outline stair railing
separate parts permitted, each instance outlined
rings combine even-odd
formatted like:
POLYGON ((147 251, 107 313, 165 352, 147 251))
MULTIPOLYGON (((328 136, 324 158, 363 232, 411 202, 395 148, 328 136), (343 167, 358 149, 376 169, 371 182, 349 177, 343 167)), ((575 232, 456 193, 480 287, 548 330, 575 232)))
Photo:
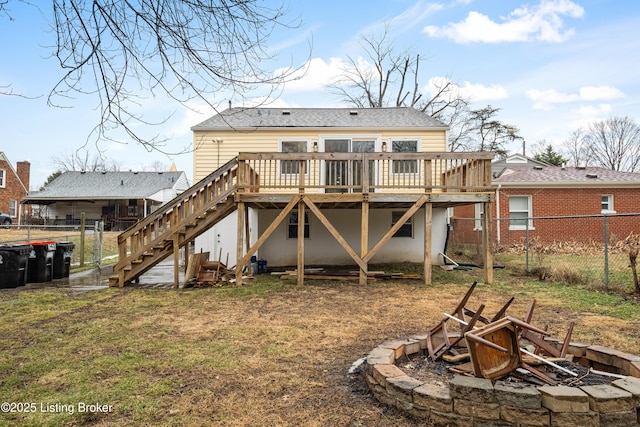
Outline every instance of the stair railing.
POLYGON ((116 273, 144 255, 158 245, 163 245, 190 223, 197 220, 202 215, 233 194, 238 184, 237 180, 238 162, 237 156, 179 195, 139 222, 133 225, 119 235, 118 240, 119 260, 113 269, 116 273))

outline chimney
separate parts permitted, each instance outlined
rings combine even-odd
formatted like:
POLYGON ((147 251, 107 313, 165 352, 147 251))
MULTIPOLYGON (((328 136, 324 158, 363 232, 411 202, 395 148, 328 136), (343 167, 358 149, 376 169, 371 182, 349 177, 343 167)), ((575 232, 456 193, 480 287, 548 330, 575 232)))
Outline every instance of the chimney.
POLYGON ((20 161, 22 162, 17 162, 16 167, 16 172, 19 178, 28 191, 30 190, 30 162, 26 161, 20 161))

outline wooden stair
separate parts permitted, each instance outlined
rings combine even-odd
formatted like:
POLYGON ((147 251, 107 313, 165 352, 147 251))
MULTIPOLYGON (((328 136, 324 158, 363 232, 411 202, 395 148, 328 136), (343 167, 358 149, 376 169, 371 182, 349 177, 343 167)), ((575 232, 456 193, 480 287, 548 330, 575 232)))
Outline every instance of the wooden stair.
POLYGON ((237 189, 238 159, 234 158, 230 161, 154 212, 119 235, 118 240, 119 259, 114 268, 114 273, 109 279, 109 285, 121 287, 137 280, 140 276, 206 231, 231 213, 236 210, 235 193, 237 189))

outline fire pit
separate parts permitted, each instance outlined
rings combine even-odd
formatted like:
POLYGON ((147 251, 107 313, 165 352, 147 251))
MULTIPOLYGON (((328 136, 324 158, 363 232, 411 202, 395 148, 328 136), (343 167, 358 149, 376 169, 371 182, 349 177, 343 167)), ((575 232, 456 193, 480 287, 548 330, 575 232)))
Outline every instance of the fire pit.
MULTIPOLYGON (((568 356, 565 360, 554 362, 544 361, 536 368, 529 366, 528 351, 519 348, 521 342, 532 343, 519 335, 516 358, 497 358, 495 376, 478 374, 479 364, 468 362, 466 368, 457 368, 461 356, 452 364, 442 356, 451 342, 464 345, 468 341, 446 331, 446 325, 440 324, 425 334, 384 342, 370 352, 366 359, 364 375, 369 388, 377 400, 437 426, 474 426, 478 425, 505 426, 564 426, 637 427, 640 423, 640 357, 605 347, 550 339, 536 342, 552 351, 568 356), (446 344, 436 340, 443 327, 447 338, 446 344), (469 371, 469 364, 477 369, 469 371)), ((490 333, 511 322, 502 317, 498 319, 489 320, 490 333)), ((487 339, 490 346, 510 351, 502 346, 512 338, 493 344, 494 335, 476 334, 487 339)), ((469 355, 475 363, 485 357, 490 369, 493 358, 482 356, 482 346, 477 355, 469 355)), ((464 312, 471 289, 453 314, 464 312)), ((482 307, 476 311, 467 310, 476 320, 481 319, 482 307)), ((484 329, 467 327, 465 334, 484 329)))

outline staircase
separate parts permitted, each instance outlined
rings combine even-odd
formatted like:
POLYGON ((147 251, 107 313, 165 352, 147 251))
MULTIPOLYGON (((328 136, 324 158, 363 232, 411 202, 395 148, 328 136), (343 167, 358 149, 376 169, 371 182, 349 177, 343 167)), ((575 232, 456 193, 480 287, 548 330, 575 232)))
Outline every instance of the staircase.
POLYGON ((234 158, 230 161, 154 212, 119 235, 118 240, 119 261, 114 267, 114 274, 109 279, 109 285, 122 287, 126 284, 136 281, 140 276, 172 254, 177 254, 178 250, 209 229, 236 209, 234 197, 238 186, 238 159, 234 158))

